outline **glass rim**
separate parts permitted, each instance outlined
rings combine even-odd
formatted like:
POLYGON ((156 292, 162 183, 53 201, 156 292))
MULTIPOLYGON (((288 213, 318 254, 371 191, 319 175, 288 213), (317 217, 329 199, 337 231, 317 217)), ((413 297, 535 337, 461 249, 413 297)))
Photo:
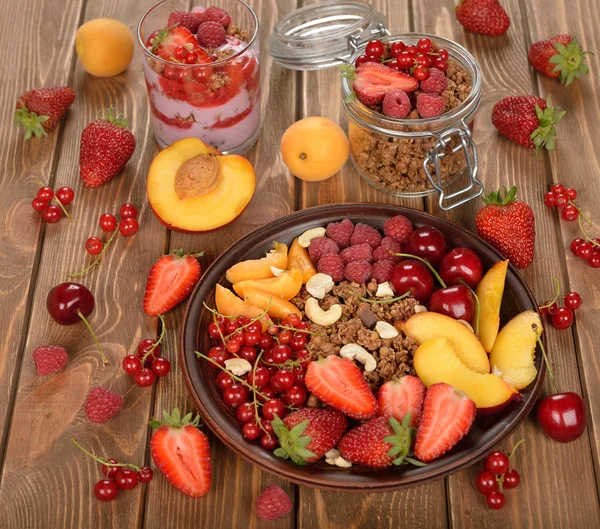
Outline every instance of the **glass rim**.
POLYGON ((156 8, 171 0, 160 0, 146 11, 140 20, 137 26, 137 37, 138 43, 146 55, 157 61, 169 66, 180 68, 209 68, 226 64, 234 59, 239 57, 246 53, 258 36, 259 28, 259 21, 255 12, 249 4, 243 0, 236 0, 238 3, 243 4, 250 13, 254 21, 255 26, 253 35, 243 49, 232 55, 210 63, 202 64, 192 64, 174 63, 164 59, 154 54, 146 48, 145 44, 142 39, 141 34, 142 26, 148 15, 156 8))

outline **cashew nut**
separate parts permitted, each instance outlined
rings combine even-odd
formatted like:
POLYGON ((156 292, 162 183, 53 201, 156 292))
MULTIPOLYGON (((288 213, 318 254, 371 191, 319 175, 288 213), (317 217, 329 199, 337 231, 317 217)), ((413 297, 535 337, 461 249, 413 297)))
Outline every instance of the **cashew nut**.
POLYGON ((342 315, 342 307, 338 304, 333 304, 326 312, 321 308, 317 299, 310 297, 305 304, 305 314, 313 323, 323 326, 328 326, 332 325, 339 320, 342 315))
POLYGON ((335 447, 324 454, 325 458, 328 459, 334 460, 336 458, 340 456, 340 451, 337 449, 335 447))
POLYGON ((339 456, 333 460, 335 465, 338 467, 343 468, 348 468, 352 467, 352 463, 344 459, 343 457, 339 456))
POLYGON ((252 365, 247 360, 240 358, 232 358, 225 361, 225 367, 233 374, 237 376, 241 376, 247 373, 252 369, 252 365))
POLYGON ((314 298, 323 299, 325 295, 332 290, 335 285, 330 275, 322 273, 317 273, 308 280, 306 284, 306 289, 314 298))
POLYGON ((302 248, 308 248, 312 239, 318 237, 323 237, 326 233, 326 229, 322 227, 313 228, 308 230, 301 234, 298 238, 298 242, 302 248))
POLYGON ((340 350, 340 356, 347 359, 354 360, 364 365, 365 372, 371 372, 375 370, 377 366, 377 364, 373 356, 364 348, 357 344, 346 344, 340 350))
POLYGON ((457 320, 467 327, 470 331, 474 333, 474 330, 470 323, 465 320, 460 319, 458 320, 457 320))
POLYGON ((419 305, 415 305, 413 309, 415 313, 427 312, 427 308, 425 306, 419 305))
POLYGON ((271 273, 276 277, 278 277, 282 275, 285 271, 284 269, 281 269, 274 266, 270 266, 271 273))
POLYGON ((501 378, 503 373, 495 364, 492 368, 492 369, 491 373, 501 378))
POLYGON ((335 466, 335 460, 331 458, 325 458, 325 462, 330 465, 335 466))
POLYGON ((381 338, 386 339, 394 338, 399 334, 396 328, 392 325, 384 321, 378 321, 375 326, 375 329, 381 338))
POLYGON ((389 282, 386 281, 386 282, 379 284, 376 293, 376 297, 385 297, 389 296, 393 297, 394 293, 389 282))

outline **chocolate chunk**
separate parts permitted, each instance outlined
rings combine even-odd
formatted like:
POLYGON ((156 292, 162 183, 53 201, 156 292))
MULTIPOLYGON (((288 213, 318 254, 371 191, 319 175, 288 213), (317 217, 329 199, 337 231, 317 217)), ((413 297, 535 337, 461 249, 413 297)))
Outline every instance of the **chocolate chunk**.
POLYGON ((374 327, 377 323, 378 319, 377 315, 373 313, 367 304, 363 304, 359 306, 356 315, 362 322, 364 326, 370 329, 374 327))

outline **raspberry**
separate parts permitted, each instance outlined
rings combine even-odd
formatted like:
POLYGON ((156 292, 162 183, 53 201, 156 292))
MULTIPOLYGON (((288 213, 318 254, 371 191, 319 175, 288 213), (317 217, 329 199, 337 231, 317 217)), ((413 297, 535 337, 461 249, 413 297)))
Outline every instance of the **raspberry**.
POLYGON ((219 46, 226 41, 226 33, 224 27, 219 22, 211 21, 203 22, 199 27, 197 35, 197 39, 202 46, 209 48, 214 48, 219 46))
POLYGON ((351 244, 355 245, 363 243, 368 243, 371 247, 373 249, 377 248, 380 244, 382 237, 378 230, 366 224, 358 223, 355 227, 354 231, 351 238, 351 244))
POLYGON ((375 262, 373 265, 373 278, 375 278, 378 284, 380 284, 390 280, 393 270, 395 266, 395 262, 390 259, 385 259, 375 262))
POLYGON ((317 267, 319 272, 330 275, 335 283, 336 282, 342 281, 344 277, 344 264, 341 258, 338 254, 328 254, 322 256, 319 262, 317 267))
POLYGON ((410 112, 412 108, 410 100, 407 94, 403 91, 395 88, 387 93, 383 101, 382 110, 383 114, 389 117, 401 119, 405 118, 410 112))
POLYGON ((115 416, 119 411, 123 403, 123 398, 117 394, 104 387, 98 386, 91 389, 88 394, 85 403, 85 411, 86 415, 91 422, 98 423, 104 422, 115 416))
POLYGON ((339 254, 339 247, 335 241, 326 237, 316 237, 311 240, 308 248, 309 254, 313 262, 313 263, 317 264, 323 255, 332 254, 339 254))
POLYGON ((167 27, 171 27, 177 25, 188 29, 194 34, 197 32, 200 25, 203 21, 203 13, 192 12, 188 13, 188 12, 177 11, 170 14, 168 20, 167 27))
POLYGON ((345 265, 353 261, 364 261, 371 262, 373 259, 372 255, 373 251, 371 247, 368 243, 363 243, 351 246, 345 249, 340 252, 340 256, 345 265))
POLYGON ((66 350, 62 347, 49 345, 50 346, 40 346, 34 349, 32 355, 38 375, 43 376, 49 375, 58 372, 64 368, 68 361, 68 355, 66 350))
POLYGON ((347 264, 344 273, 344 277, 349 281, 361 284, 364 284, 368 282, 372 276, 373 272, 373 268, 369 262, 365 261, 353 261, 347 264))
POLYGON ((386 236, 401 244, 408 242, 412 235, 413 231, 412 225, 409 219, 402 215, 398 215, 384 222, 384 232, 386 236))
POLYGON ((390 237, 388 235, 382 239, 380 247, 379 247, 373 251, 373 257, 374 261, 378 261, 390 259, 393 261, 399 261, 401 257, 393 255, 390 252, 398 253, 401 252, 401 244, 396 241, 390 237))
POLYGON ((430 68, 429 70, 430 74, 429 78, 425 80, 420 82, 420 87, 423 92, 430 93, 441 94, 446 88, 447 84, 447 80, 445 75, 439 70, 435 68, 430 68))
POLYGON ((231 18, 227 11, 224 10, 215 6, 210 6, 204 11, 203 16, 203 22, 211 21, 220 23, 223 27, 227 27, 231 22, 231 18))
POLYGON ((340 222, 328 224, 326 230, 327 235, 338 244, 341 248, 345 248, 350 246, 350 240, 354 230, 354 225, 350 220, 346 218, 340 222))
POLYGON ((439 94, 419 93, 417 96, 417 110, 422 118, 432 118, 441 115, 445 107, 445 101, 439 94))
POLYGON ((273 521, 289 513, 292 509, 292 503, 290 499, 283 489, 276 485, 272 485, 265 488, 256 501, 256 513, 259 518, 266 521, 273 521))

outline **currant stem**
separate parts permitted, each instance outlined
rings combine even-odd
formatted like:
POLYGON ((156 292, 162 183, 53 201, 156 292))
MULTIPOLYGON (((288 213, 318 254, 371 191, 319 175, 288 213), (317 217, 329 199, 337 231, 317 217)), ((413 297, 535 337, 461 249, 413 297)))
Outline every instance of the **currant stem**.
POLYGON ((80 450, 93 459, 99 463, 111 467, 128 467, 133 469, 138 472, 142 469, 136 465, 127 463, 114 463, 110 462, 106 459, 95 455, 90 452, 84 448, 77 442, 75 438, 70 439, 80 450))
POLYGON ((480 302, 478 297, 475 291, 468 285, 466 283, 463 279, 459 279, 459 283, 463 284, 472 294, 475 300, 476 306, 476 311, 474 323, 474 327, 475 335, 479 337, 479 331, 480 309, 480 302))
POLYGON ((510 453, 508 456, 509 460, 513 460, 512 459, 516 452, 519 446, 525 442, 524 439, 521 439, 515 444, 510 453))
POLYGON ((102 250, 100 252, 97 256, 95 260, 88 266, 79 272, 67 274, 67 277, 81 277, 93 268, 98 265, 100 261, 102 256, 109 247, 117 234, 119 232, 118 228, 120 224, 117 224, 116 228, 111 236, 103 246, 102 250))
POLYGON ((77 310, 77 314, 88 329, 91 334, 101 358, 104 366, 110 365, 110 363, 103 352, 99 342, 93 329, 86 318, 81 312, 80 310, 77 310))
POLYGON ((548 371, 549 376, 554 393, 559 393, 558 387, 555 380, 550 364, 548 360, 546 352, 543 343, 541 339, 537 334, 537 325, 533 323, 532 328, 533 332, 535 333, 537 342, 542 352, 542 355, 548 371))
POLYGON ((55 197, 53 198, 53 202, 56 202, 63 212, 66 217, 71 221, 73 220, 71 215, 68 212, 62 203, 55 197))
POLYGON ((585 237, 586 238, 586 242, 588 242, 594 246, 596 246, 600 247, 600 244, 590 237, 587 233, 583 227, 581 220, 581 217, 584 216, 584 217, 588 223, 588 224, 592 224, 592 222, 590 218, 581 214, 578 218, 578 223, 581 231, 585 237))
MULTIPOLYGON (((261 430, 263 430, 265 434, 269 435, 269 434, 264 427, 258 413, 258 408, 259 404, 257 400, 257 396, 256 392, 253 392, 253 399, 255 419, 257 423, 261 430)), ((253 378, 256 379, 256 372, 257 366, 263 355, 263 351, 261 351, 257 357, 256 361, 253 367, 253 378)))
POLYGON ((426 260, 422 258, 412 254, 400 253, 394 253, 394 255, 404 257, 408 257, 416 260, 427 266, 428 268, 443 288, 447 288, 447 286, 438 273, 431 264, 426 260))
POLYGON ((158 339, 144 355, 142 358, 142 364, 143 366, 147 359, 153 352, 163 341, 163 339, 166 333, 166 326, 165 321, 163 315, 159 314, 158 313, 158 317, 161 323, 161 329, 160 334, 158 339))

